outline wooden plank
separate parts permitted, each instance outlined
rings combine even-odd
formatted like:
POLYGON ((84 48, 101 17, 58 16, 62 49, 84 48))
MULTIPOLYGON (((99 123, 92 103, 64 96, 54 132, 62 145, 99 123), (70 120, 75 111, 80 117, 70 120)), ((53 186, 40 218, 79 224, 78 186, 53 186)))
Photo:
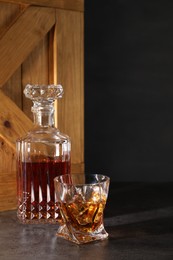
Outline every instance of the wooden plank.
POLYGON ((19 136, 23 136, 27 131, 33 127, 32 123, 29 119, 8 97, 3 94, 2 90, 0 90, 0 211, 5 210, 9 210, 16 208, 16 158, 15 154, 16 148, 16 140, 19 136))
POLYGON ((0 134, 0 211, 5 210, 7 210, 16 208, 16 164, 15 149, 15 145, 10 142, 4 137, 0 134))
POLYGON ((72 163, 71 168, 71 172, 76 174, 80 174, 84 173, 84 163, 72 163))
POLYGON ((22 63, 26 59, 29 54, 44 37, 52 27, 55 23, 55 10, 51 8, 29 7, 21 14, 12 26, 8 29, 4 35, 0 40, 0 72, 1 70, 0 77, 0 87, 2 87, 16 70, 22 63))
MULTIPOLYGON (((49 35, 47 35, 44 38, 31 53, 22 65, 22 83, 24 89, 26 85, 26 84, 30 83, 31 84, 48 84, 49 78, 49 35)), ((24 96, 23 97, 23 111, 33 122, 33 114, 31 111, 31 106, 33 105, 32 101, 24 96)))
POLYGON ((17 204, 16 195, 16 189, 17 191, 16 184, 16 180, 15 176, 16 176, 15 172, 10 172, 9 169, 7 173, 6 171, 4 174, 4 176, 6 176, 6 179, 2 181, 0 177, 0 211, 16 209, 17 204))
POLYGON ((57 10, 56 13, 56 17, 57 21, 55 34, 56 32, 57 64, 57 77, 58 83, 61 83, 64 88, 64 95, 62 99, 58 101, 58 128, 63 132, 67 134, 71 137, 72 141, 72 164, 83 164, 84 160, 84 76, 83 72, 84 68, 83 55, 84 51, 83 42, 83 14, 77 12, 57 10))
MULTIPOLYGON (((4 35, 3 34, 7 29, 10 25, 16 18, 21 12, 22 9, 24 8, 19 5, 8 3, 4 3, 0 2, 0 35, 4 35)), ((20 66, 8 81, 3 88, 4 93, 9 97, 21 108, 22 108, 22 104, 21 85, 21 68, 20 66)))
POLYGON ((26 4, 40 6, 50 7, 63 9, 70 10, 80 11, 84 11, 84 0, 51 0, 4 0, 0 2, 8 2, 20 4, 26 4))
POLYGON ((15 146, 16 139, 20 136, 23 136, 28 130, 32 128, 33 124, 31 120, 16 106, 14 102, 11 101, 11 99, 4 95, 2 91, 0 89, 0 132, 2 136, 15 146))
POLYGON ((9 3, 6 3, 0 2, 0 36, 1 34, 2 36, 5 31, 10 25, 12 21, 16 19, 16 17, 20 14, 22 9, 20 5, 13 4, 9 3))
POLYGON ((22 109, 22 97, 23 93, 22 93, 21 76, 21 65, 16 71, 10 78, 5 85, 3 85, 2 89, 3 93, 7 96, 21 109, 22 109))

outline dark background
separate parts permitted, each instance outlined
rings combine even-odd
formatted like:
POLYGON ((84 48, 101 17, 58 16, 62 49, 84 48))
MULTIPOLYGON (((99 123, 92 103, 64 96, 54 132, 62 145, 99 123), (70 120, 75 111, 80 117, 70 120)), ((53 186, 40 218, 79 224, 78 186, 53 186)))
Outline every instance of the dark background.
POLYGON ((173 181, 173 1, 157 0, 85 0, 85 158, 86 172, 92 172, 102 173, 110 176, 113 181, 173 181))

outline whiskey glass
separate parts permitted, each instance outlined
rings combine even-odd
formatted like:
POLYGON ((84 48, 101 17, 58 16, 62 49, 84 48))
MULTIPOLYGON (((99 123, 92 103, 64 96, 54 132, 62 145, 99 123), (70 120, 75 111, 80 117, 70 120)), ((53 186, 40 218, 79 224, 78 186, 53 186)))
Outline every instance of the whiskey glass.
POLYGON ((57 236, 73 242, 77 244, 82 244, 98 240, 102 240, 107 238, 108 234, 104 227, 103 218, 104 210, 106 203, 108 195, 110 179, 109 177, 104 175, 96 174, 83 175, 82 178, 78 176, 80 174, 64 174, 66 175, 57 176, 54 180, 56 198, 56 202, 58 206, 60 211, 61 219, 59 227, 57 232, 57 236))

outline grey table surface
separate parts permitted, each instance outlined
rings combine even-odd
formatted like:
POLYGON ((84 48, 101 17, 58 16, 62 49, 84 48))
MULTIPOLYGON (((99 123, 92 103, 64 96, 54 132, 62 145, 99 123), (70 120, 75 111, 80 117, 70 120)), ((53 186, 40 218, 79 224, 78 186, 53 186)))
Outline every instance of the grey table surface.
POLYGON ((105 212, 105 227, 110 237, 106 240, 83 245, 77 245, 63 239, 56 237, 57 226, 49 224, 43 225, 25 225, 18 223, 16 215, 16 211, 8 211, 0 212, 0 259, 5 260, 12 260, 47 259, 51 260, 58 259, 88 259, 92 260, 103 259, 109 260, 113 259, 118 260, 162 260, 173 259, 173 183, 112 183, 110 189, 109 197, 105 212))

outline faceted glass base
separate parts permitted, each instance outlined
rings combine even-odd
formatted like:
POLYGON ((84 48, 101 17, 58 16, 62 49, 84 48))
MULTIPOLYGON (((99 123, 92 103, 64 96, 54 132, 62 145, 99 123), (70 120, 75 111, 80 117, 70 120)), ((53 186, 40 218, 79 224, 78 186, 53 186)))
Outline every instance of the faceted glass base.
POLYGON ((50 201, 49 203, 45 203, 44 207, 37 203, 35 207, 33 203, 23 203, 20 205, 19 206, 17 212, 17 216, 20 223, 27 224, 35 224, 48 223, 57 224, 57 223, 60 218, 59 209, 56 205, 56 204, 50 201))
POLYGON ((99 228, 100 229, 91 233, 89 232, 86 233, 78 231, 78 232, 71 227, 69 225, 69 229, 66 225, 61 225, 58 230, 56 234, 57 236, 65 239, 75 243, 78 244, 83 244, 99 240, 102 240, 108 238, 108 234, 105 230, 103 226, 103 225, 99 228))

